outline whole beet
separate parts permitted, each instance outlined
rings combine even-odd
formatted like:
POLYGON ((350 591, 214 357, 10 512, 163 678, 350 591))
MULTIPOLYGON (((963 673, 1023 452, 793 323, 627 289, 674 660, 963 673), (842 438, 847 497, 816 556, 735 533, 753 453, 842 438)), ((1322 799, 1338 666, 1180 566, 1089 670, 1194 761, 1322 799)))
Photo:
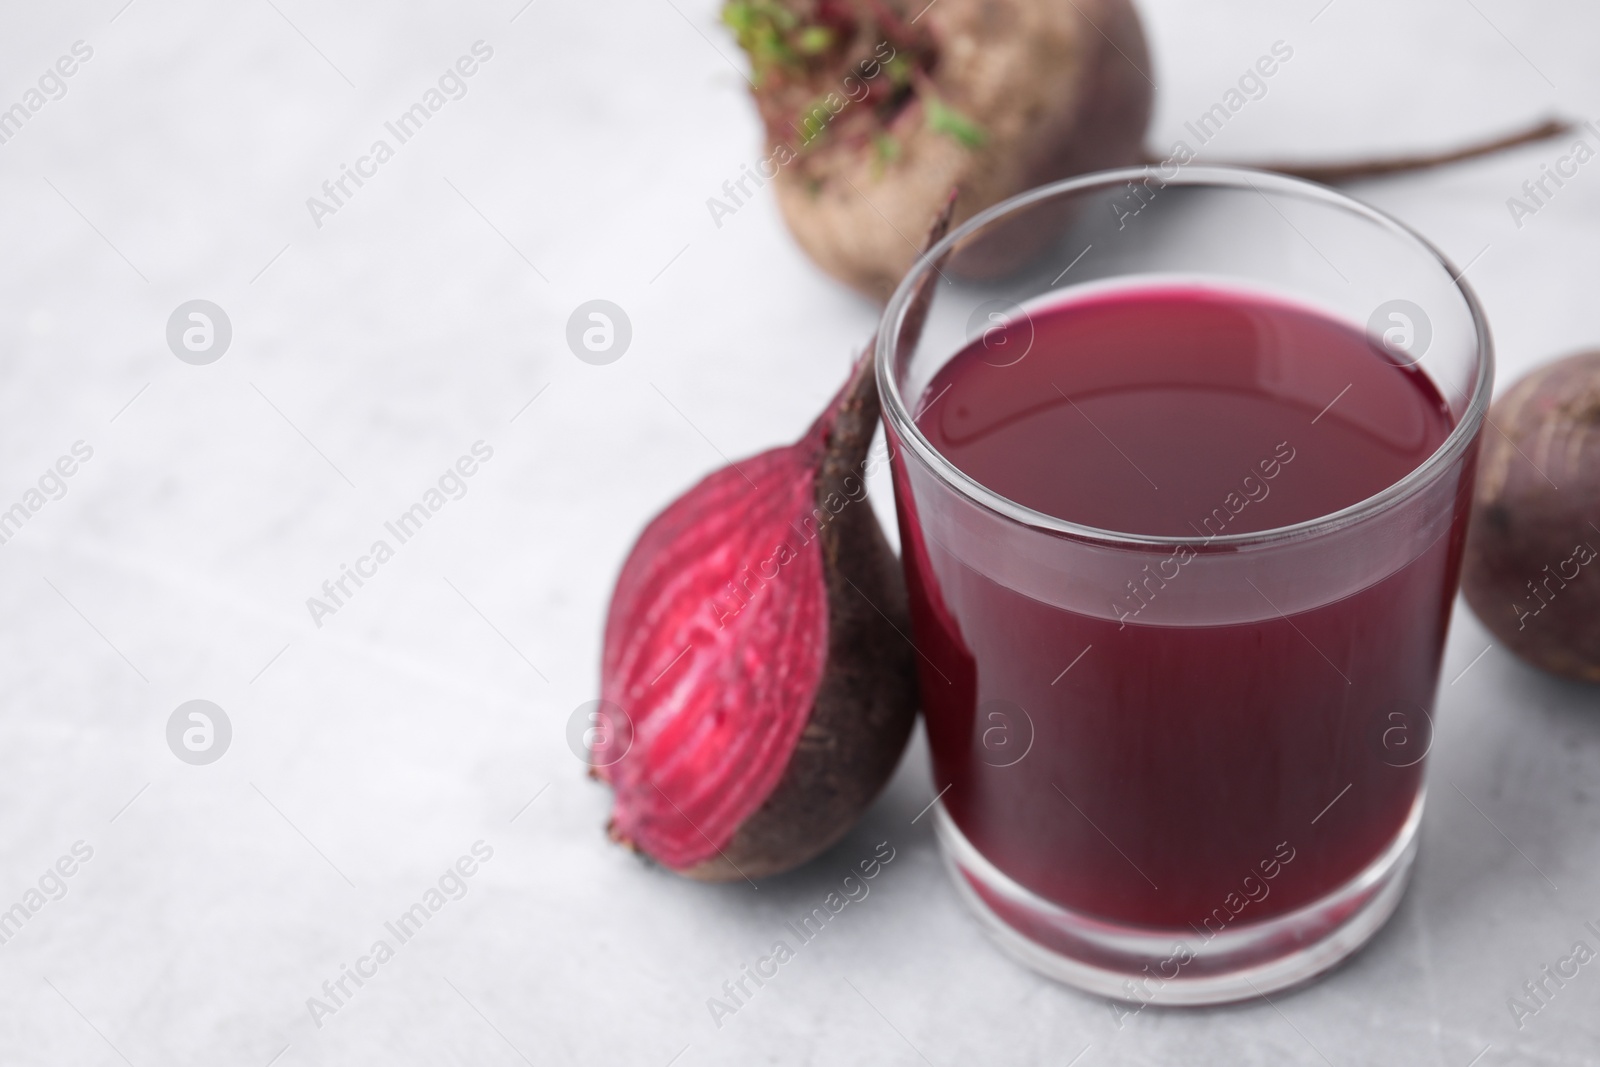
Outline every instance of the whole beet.
MULTIPOLYGON (((1025 190, 1087 172, 1159 161, 1144 148, 1155 92, 1145 35, 1133 0, 725 0, 723 15, 750 60, 752 94, 765 128, 766 152, 753 171, 748 166, 707 205, 717 223, 769 182, 792 236, 823 270, 872 299, 883 303, 919 253, 913 239, 941 209, 951 187, 958 191, 953 224, 1025 190)), ((1487 142, 1437 153, 1336 163, 1272 162, 1255 166, 1331 184, 1416 171, 1483 156, 1568 132, 1570 122, 1548 121, 1487 142)), ((1024 224, 962 249, 950 263, 956 273, 982 277, 1006 273, 1043 248, 1071 220, 1037 213, 1024 224)))
POLYGON ((1145 37, 1131 0, 934 0, 730 0, 724 12, 751 58, 755 96, 766 127, 768 154, 762 166, 791 232, 821 268, 874 300, 885 301, 920 253, 911 236, 923 233, 954 187, 958 191, 953 224, 1018 192, 1071 175, 1141 162, 1153 95, 1145 37))
POLYGON ((1463 588, 1467 600, 1482 622, 1511 650, 1539 668, 1570 678, 1600 683, 1600 496, 1600 352, 1584 352, 1545 366, 1523 378, 1491 407, 1464 561, 1463 588))

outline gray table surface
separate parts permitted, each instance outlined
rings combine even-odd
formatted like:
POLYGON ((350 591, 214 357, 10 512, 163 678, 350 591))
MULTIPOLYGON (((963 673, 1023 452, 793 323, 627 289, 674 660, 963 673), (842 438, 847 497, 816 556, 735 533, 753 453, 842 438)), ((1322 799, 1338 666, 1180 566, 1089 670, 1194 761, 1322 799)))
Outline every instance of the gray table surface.
MULTIPOLYGON (((1356 959, 1310 989, 1224 1010, 1145 1012, 1118 1029, 1106 1004, 1034 977, 994 951, 944 882, 923 808, 933 796, 921 737, 865 822, 820 863, 761 886, 700 887, 648 868, 603 839, 608 792, 585 778, 564 737, 571 710, 596 696, 600 622, 615 569, 647 516, 709 468, 799 433, 873 327, 874 310, 820 275, 797 251, 765 195, 714 226, 704 201, 759 152, 759 129, 712 0, 431 4, 73 0, 0 9, 0 107, 9 106, 80 39, 94 54, 0 151, 0 502, 13 504, 78 440, 94 454, 0 551, 0 908, 50 894, 0 950, 0 1061, 9 1064, 803 1064, 1580 1064, 1600 1061, 1600 963, 1589 965, 1519 1030, 1506 1000, 1600 923, 1600 698, 1520 666, 1462 609, 1452 628, 1416 881, 1395 919, 1356 959), (719 1028, 706 1000, 885 839, 897 854, 872 891, 719 1028), (495 451, 455 499, 318 628, 304 603, 480 439, 495 451), (305 203, 479 39, 494 53, 431 122, 318 227, 305 203), (453 899, 331 1015, 314 1021, 306 1005, 479 840, 494 851, 453 899), (594 297, 625 307, 635 335, 623 360, 600 368, 573 359, 562 338, 571 309, 594 297), (169 314, 195 297, 220 304, 234 327, 230 350, 208 367, 179 362, 163 337, 169 314), (173 709, 200 697, 224 708, 234 736, 219 762, 191 767, 167 748, 173 709)), ((1600 116, 1600 8, 1575 2, 1145 0, 1161 98, 1151 141, 1164 147, 1276 39, 1292 42, 1296 58, 1208 150, 1208 158, 1335 157, 1454 143, 1553 110, 1600 116)), ((1518 229, 1504 202, 1560 152, 1556 144, 1445 172, 1362 187, 1360 194, 1426 232, 1469 271, 1496 328, 1503 378, 1600 338, 1600 161, 1518 229)))

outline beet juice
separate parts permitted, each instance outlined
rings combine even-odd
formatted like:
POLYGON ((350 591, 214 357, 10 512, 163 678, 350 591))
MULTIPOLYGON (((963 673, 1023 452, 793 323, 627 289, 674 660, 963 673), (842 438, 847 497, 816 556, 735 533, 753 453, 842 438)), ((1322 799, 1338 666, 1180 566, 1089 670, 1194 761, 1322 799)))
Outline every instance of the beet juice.
POLYGON ((1373 550, 1372 574, 1323 597, 1315 568, 1272 578, 1243 567, 1223 581, 1196 564, 1240 551, 1229 539, 1293 526, 1340 512, 1396 485, 1437 451, 1455 426, 1450 409, 1428 378, 1373 343, 1364 331, 1312 309, 1243 291, 1177 286, 1116 289, 1040 305, 995 326, 937 371, 914 407, 915 424, 938 453, 983 488, 1043 515, 1150 544, 1135 560, 1108 562, 1077 610, 1004 580, 967 563, 918 517, 901 469, 901 515, 935 784, 956 827, 987 861, 1029 892, 1090 919, 1135 928, 1209 931, 1275 917, 1345 886, 1394 842, 1418 801, 1433 699, 1460 555, 1460 520, 1385 564, 1373 550))

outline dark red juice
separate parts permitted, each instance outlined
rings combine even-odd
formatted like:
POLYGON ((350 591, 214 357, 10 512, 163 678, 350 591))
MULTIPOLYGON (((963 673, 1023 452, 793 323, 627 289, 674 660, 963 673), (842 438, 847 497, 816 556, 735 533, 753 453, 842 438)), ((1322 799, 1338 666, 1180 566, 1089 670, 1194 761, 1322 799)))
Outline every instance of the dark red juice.
MULTIPOLYGON (((948 814, 983 855, 1024 887, 1074 911, 1120 924, 1201 929, 1265 919, 1317 899, 1353 878, 1395 839, 1419 795, 1432 700, 1460 555, 1457 531, 1336 596, 1281 612, 1241 569, 1239 595, 1264 597, 1253 617, 1162 619, 1188 578, 1173 546, 1156 546, 1095 612, 1064 610, 967 567, 919 529, 913 505, 901 505, 930 746, 948 814), (997 725, 1027 734, 1029 748, 1016 762, 994 758, 987 739, 997 725), (1020 708, 1024 723, 995 719, 994 709, 1020 708)), ((1423 373, 1395 364, 1358 329, 1309 309, 1232 291, 1172 287, 1114 291, 1055 305, 998 329, 948 362, 924 391, 917 423, 934 447, 971 478, 1012 501, 1063 520, 1121 534, 1185 538, 1190 556, 1233 551, 1217 538, 1290 526, 1350 507, 1400 481, 1439 448, 1454 427, 1449 408, 1423 373)))

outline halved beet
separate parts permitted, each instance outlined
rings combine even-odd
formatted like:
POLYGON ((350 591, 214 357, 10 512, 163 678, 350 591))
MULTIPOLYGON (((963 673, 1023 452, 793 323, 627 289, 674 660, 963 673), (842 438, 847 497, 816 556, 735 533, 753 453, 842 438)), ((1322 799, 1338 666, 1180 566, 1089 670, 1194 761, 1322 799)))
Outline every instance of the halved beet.
MULTIPOLYGON (((609 609, 602 662, 602 698, 623 710, 622 735, 607 738, 604 760, 591 751, 591 771, 616 791, 608 831, 614 839, 689 877, 711 881, 756 878, 792 870, 846 834, 894 771, 915 720, 917 693, 904 577, 866 497, 867 458, 881 412, 870 345, 839 392, 800 440, 713 472, 649 523, 624 564, 609 609)), ((914 338, 925 318, 932 293, 926 282, 906 314, 901 335, 914 338)), ((932 224, 925 247, 932 247, 949 229, 953 192, 932 224)))
POLYGON ((917 701, 902 573, 865 495, 864 472, 879 410, 870 352, 859 360, 844 388, 799 442, 740 461, 707 477, 648 524, 623 567, 609 611, 602 668, 604 698, 625 710, 625 757, 595 770, 616 789, 610 835, 685 875, 706 880, 751 879, 791 869, 842 837, 893 772, 914 720, 917 701))

